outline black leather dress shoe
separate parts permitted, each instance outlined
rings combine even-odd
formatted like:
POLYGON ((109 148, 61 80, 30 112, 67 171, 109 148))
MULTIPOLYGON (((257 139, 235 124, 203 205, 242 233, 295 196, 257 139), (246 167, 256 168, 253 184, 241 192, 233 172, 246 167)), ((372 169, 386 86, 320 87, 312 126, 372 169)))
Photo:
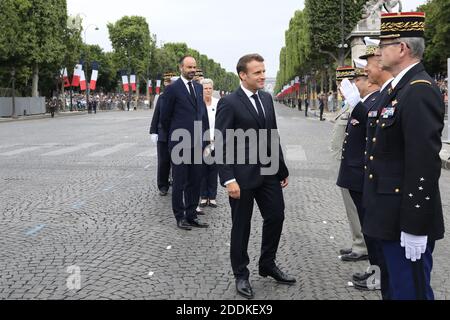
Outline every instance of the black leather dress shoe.
POLYGON ((375 279, 375 283, 370 283, 370 287, 369 284, 368 278, 367 280, 359 281, 353 281, 354 288, 357 289, 361 291, 369 291, 380 290, 381 288, 379 281, 376 281, 375 279))
POLYGON ((364 272, 366 273, 356 273, 352 276, 352 280, 355 281, 365 281, 374 273, 370 273, 364 272))
POLYGON ((252 299, 254 298, 254 294, 251 286, 248 280, 244 279, 237 279, 236 282, 236 289, 238 294, 243 297, 247 299, 252 299))
POLYGON ((353 252, 351 253, 346 255, 342 255, 341 258, 342 261, 349 262, 354 262, 368 260, 368 255, 360 254, 358 254, 353 252))
POLYGON ((290 285, 296 283, 296 279, 293 277, 284 273, 276 266, 274 266, 274 267, 266 269, 264 268, 260 268, 259 272, 260 276, 265 277, 271 277, 281 284, 288 284, 290 285))
POLYGON ((346 255, 352 253, 352 249, 351 248, 349 249, 342 249, 339 251, 340 255, 346 255))
POLYGON ((177 227, 180 229, 188 231, 192 230, 192 228, 190 224, 189 224, 183 219, 184 220, 177 221, 177 227))
POLYGON ((208 228, 209 226, 209 224, 201 222, 199 219, 193 219, 195 220, 188 221, 188 223, 191 227, 200 228, 208 228))

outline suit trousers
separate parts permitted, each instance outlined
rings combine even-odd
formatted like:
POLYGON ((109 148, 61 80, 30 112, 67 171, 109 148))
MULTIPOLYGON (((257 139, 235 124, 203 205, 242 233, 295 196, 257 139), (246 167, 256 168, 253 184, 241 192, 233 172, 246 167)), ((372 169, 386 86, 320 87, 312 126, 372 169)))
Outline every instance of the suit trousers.
POLYGON ((357 208, 352 198, 348 189, 340 188, 342 193, 345 207, 352 237, 352 252, 359 254, 363 254, 363 255, 367 254, 367 248, 362 231, 361 224, 358 214, 357 208))
POLYGON ((157 173, 157 179, 158 189, 161 191, 169 191, 169 178, 171 166, 171 161, 168 144, 167 142, 159 142, 158 140, 157 145, 158 166, 157 173))
POLYGON ((197 218, 196 208, 197 208, 200 196, 200 189, 201 179, 199 179, 203 171, 203 164, 194 164, 194 151, 192 148, 191 153, 192 157, 191 164, 181 163, 183 164, 176 164, 172 163, 173 180, 172 191, 172 205, 174 214, 177 221, 184 219, 191 221, 197 218))
POLYGON ((230 198, 230 202, 232 213, 231 250, 230 254, 233 272, 236 279, 248 279, 250 273, 247 267, 250 261, 248 254, 248 245, 251 227, 251 222, 255 199, 260 210, 263 220, 263 225, 261 255, 259 262, 259 267, 270 268, 275 265, 276 255, 278 248, 285 216, 284 213, 285 207, 282 189, 277 177, 275 176, 265 176, 262 185, 254 189, 245 190, 241 190, 241 198, 237 200, 230 198))
POLYGON ((204 164, 203 170, 204 172, 201 185, 201 197, 202 199, 206 199, 215 200, 217 196, 218 182, 218 168, 217 164, 214 164, 210 165, 204 164))

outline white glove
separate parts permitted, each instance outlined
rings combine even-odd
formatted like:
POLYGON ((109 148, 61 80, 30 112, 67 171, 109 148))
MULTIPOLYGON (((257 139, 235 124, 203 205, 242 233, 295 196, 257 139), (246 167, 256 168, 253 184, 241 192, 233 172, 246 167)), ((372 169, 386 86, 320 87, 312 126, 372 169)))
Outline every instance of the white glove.
POLYGON ((425 253, 427 246, 428 236, 420 236, 412 235, 401 231, 401 246, 405 248, 406 258, 414 262, 421 259, 421 255, 425 253))
POLYGON ((360 92, 359 91, 355 84, 350 82, 346 77, 342 82, 340 88, 340 90, 345 99, 350 106, 351 108, 355 108, 356 106, 361 100, 360 92))
POLYGON ((157 144, 158 140, 158 134, 152 134, 151 137, 152 142, 155 144, 157 144))

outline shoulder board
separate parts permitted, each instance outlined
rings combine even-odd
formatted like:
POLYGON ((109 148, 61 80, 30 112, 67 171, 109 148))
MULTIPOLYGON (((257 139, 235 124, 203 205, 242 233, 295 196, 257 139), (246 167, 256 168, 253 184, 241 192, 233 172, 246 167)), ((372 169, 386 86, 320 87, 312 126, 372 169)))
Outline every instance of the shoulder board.
POLYGON ((426 84, 431 85, 431 82, 426 80, 417 80, 410 83, 410 85, 412 85, 421 83, 422 84, 426 84))

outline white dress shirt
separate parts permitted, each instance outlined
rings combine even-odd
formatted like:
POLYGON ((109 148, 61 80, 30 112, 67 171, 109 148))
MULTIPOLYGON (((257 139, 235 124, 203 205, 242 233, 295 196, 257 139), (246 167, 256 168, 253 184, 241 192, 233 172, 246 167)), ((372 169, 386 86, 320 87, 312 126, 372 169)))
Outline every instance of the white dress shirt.
MULTIPOLYGON (((247 89, 241 84, 241 87, 244 92, 248 97, 253 106, 259 116, 258 108, 257 110, 256 102, 252 96, 256 94, 247 89)), ((258 92, 256 93, 260 102, 263 110, 264 115, 265 117, 265 110, 263 104, 261 100, 258 92)))
POLYGON ((392 78, 390 79, 384 83, 380 90, 381 93, 394 79, 395 78, 392 78))
POLYGON ((210 131, 211 141, 214 141, 215 120, 216 119, 217 107, 219 100, 213 97, 212 98, 211 104, 209 107, 207 104, 207 108, 209 123, 210 131))
POLYGON ((417 62, 417 63, 411 65, 402 71, 396 76, 392 82, 392 88, 394 88, 398 85, 401 80, 406 74, 409 71, 415 66, 421 62, 417 62))
POLYGON ((188 81, 190 80, 185 79, 182 75, 180 78, 181 78, 186 88, 188 93, 190 93, 190 91, 189 87, 188 82, 191 82, 192 84, 192 88, 193 86, 195 96, 197 96, 197 92, 195 91, 194 80, 188 81))

